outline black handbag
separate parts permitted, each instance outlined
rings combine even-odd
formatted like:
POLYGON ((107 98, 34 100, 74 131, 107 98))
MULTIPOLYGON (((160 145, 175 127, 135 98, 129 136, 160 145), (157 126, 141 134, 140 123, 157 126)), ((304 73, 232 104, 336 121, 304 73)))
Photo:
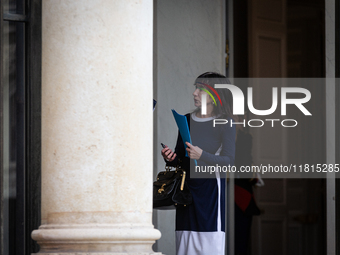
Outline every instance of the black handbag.
POLYGON ((185 182, 186 174, 185 170, 181 169, 181 168, 177 166, 175 170, 171 170, 171 167, 165 166, 166 171, 159 172, 157 176, 157 180, 153 184, 153 208, 156 209, 166 210, 169 209, 175 209, 175 206, 183 205, 184 206, 188 205, 192 203, 192 196, 188 187, 185 182))

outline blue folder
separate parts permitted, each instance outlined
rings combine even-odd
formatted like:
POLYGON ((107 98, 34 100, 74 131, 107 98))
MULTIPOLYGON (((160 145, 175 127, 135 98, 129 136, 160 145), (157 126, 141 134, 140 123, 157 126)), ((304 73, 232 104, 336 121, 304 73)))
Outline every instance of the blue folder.
MULTIPOLYGON (((191 145, 192 143, 189 128, 186 116, 179 114, 173 109, 172 108, 172 112, 176 122, 179 129, 180 134, 184 143, 184 144, 186 150, 187 146, 185 143, 185 142, 189 142, 191 145)), ((185 151, 185 156, 188 157, 187 151, 185 151)), ((195 159, 195 164, 197 167, 197 162, 195 159)))

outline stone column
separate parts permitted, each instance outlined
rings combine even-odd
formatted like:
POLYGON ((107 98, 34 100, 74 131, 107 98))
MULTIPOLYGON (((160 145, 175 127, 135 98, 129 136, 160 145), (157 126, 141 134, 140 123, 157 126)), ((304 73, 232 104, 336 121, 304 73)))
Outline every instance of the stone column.
POLYGON ((39 254, 159 254, 152 251, 151 246, 160 236, 160 232, 154 228, 151 222, 152 214, 152 141, 153 137, 152 122, 152 106, 153 58, 152 54, 153 30, 153 0, 147 0, 61 0, 43 0, 42 96, 42 224, 38 230, 33 231, 32 238, 38 241, 41 249, 39 254))

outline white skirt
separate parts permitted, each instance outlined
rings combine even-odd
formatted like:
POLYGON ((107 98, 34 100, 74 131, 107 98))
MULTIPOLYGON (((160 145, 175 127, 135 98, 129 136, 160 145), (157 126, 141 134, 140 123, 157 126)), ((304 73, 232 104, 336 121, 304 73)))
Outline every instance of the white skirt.
POLYGON ((206 232, 184 231, 176 231, 176 254, 179 255, 225 255, 225 232, 221 231, 211 232, 206 232))
POLYGON ((180 231, 176 231, 176 254, 179 255, 225 255, 225 232, 221 230, 220 200, 221 186, 219 174, 217 174, 218 196, 218 204, 217 227, 217 231, 211 232, 202 232, 182 230, 180 231))

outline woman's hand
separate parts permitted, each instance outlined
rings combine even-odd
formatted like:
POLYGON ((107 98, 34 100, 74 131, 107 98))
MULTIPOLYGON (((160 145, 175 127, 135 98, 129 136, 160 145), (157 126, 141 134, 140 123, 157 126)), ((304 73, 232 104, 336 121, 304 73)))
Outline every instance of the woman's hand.
POLYGON ((162 149, 161 153, 163 157, 166 161, 170 161, 170 162, 174 160, 176 157, 177 156, 176 153, 174 153, 167 145, 166 147, 162 149))
POLYGON ((188 156, 192 159, 196 159, 196 160, 200 159, 200 158, 202 154, 203 150, 198 147, 199 146, 194 146, 188 142, 186 142, 187 147, 186 149, 188 153, 188 156))

